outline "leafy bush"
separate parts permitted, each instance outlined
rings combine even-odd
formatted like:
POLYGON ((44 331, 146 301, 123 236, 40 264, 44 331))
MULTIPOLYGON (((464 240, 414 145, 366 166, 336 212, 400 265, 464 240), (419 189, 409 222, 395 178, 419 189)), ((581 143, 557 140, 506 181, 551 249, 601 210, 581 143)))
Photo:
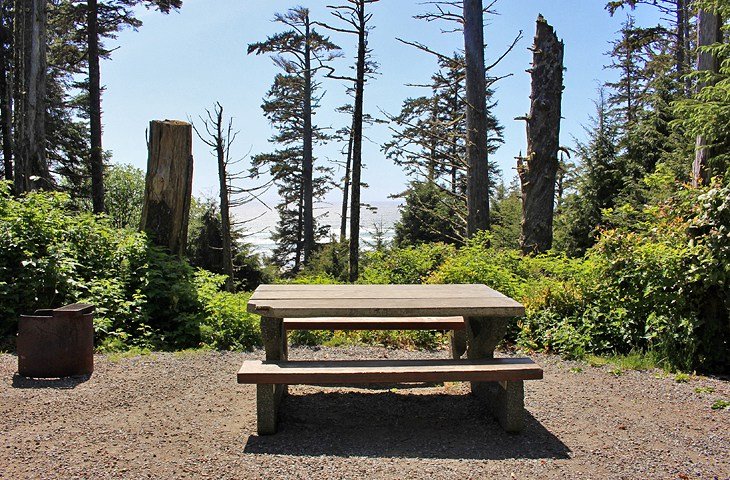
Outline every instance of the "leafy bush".
POLYGON ((365 284, 417 284, 421 283, 446 260, 455 254, 456 248, 451 245, 440 243, 430 243, 412 247, 398 248, 381 252, 369 252, 365 261, 366 265, 360 277, 359 282, 365 284))
POLYGON ((730 307, 728 232, 730 228, 730 189, 716 186, 705 191, 681 189, 655 206, 648 206, 640 211, 625 206, 606 214, 614 228, 602 232, 597 243, 589 252, 574 275, 574 281, 566 284, 566 298, 556 303, 548 297, 542 307, 537 301, 523 326, 520 339, 527 345, 577 355, 583 352, 600 353, 627 353, 633 350, 649 351, 663 359, 668 366, 682 370, 726 371, 730 366, 730 327, 727 320, 730 307))
POLYGON ((225 282, 225 276, 213 274, 203 270, 199 270, 196 276, 199 297, 204 305, 205 316, 200 323, 200 332, 202 344, 213 349, 224 350, 244 350, 261 345, 259 315, 247 313, 247 304, 251 293, 231 293, 220 291, 225 282))
POLYGON ((140 225, 142 209, 144 201, 145 177, 144 171, 131 165, 110 165, 104 175, 105 199, 104 197, 106 213, 110 218, 113 226, 119 228, 129 227, 136 228, 140 225))
POLYGON ((72 211, 69 196, 57 193, 40 192, 13 199, 6 184, 0 184, 0 326, 0 336, 15 333, 18 315, 42 308, 57 307, 67 303, 86 302, 96 305, 95 326, 97 344, 103 349, 199 347, 203 343, 219 348, 246 348, 260 343, 256 322, 245 313, 246 295, 236 296, 218 293, 222 277, 205 272, 198 273, 185 261, 150 244, 145 234, 129 229, 115 228, 107 217, 72 211))
POLYGON ((349 241, 339 242, 333 236, 328 243, 320 244, 302 273, 297 277, 320 277, 324 276, 332 279, 338 282, 347 282, 349 274, 349 241))

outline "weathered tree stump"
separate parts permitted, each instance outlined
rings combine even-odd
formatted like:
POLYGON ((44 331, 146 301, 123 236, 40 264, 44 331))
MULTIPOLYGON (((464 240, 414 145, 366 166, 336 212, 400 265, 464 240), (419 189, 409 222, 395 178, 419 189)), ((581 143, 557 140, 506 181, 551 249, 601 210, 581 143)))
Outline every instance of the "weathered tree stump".
POLYGON ((561 116, 561 103, 563 87, 563 65, 564 45, 558 38, 553 29, 540 14, 537 20, 536 34, 533 47, 533 65, 529 71, 531 75, 531 107, 529 115, 520 119, 526 120, 528 146, 526 159, 518 158, 517 167, 522 189, 523 218, 520 242, 523 253, 542 253, 552 248, 556 175, 558 170, 559 135, 561 116))
POLYGON ((186 247, 193 173, 192 136, 192 126, 186 122, 171 120, 150 122, 148 145, 148 161, 145 190, 145 197, 142 214, 141 229, 150 234, 156 244, 167 248, 173 253, 182 255, 186 247))

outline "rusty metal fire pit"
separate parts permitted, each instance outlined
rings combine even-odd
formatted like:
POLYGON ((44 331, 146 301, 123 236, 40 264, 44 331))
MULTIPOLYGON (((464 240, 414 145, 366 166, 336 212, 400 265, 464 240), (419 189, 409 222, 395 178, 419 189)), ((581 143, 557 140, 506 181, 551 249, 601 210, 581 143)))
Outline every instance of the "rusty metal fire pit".
POLYGON ((37 310, 34 315, 20 316, 16 347, 18 358, 18 372, 21 376, 37 378, 51 378, 82 375, 90 375, 93 371, 93 305, 78 303, 55 309, 37 310))

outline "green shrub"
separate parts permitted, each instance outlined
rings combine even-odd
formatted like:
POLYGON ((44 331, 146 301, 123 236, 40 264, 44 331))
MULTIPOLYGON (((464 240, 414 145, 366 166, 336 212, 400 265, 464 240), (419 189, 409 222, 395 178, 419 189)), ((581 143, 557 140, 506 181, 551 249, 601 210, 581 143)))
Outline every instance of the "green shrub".
POLYGON ((440 243, 431 243, 416 246, 369 253, 365 261, 366 265, 360 277, 359 282, 365 284, 419 284, 424 282, 442 263, 455 254, 456 248, 451 245, 440 243))
POLYGON ((200 300, 204 303, 205 316, 199 324, 202 345, 211 348, 219 350, 245 350, 261 345, 259 316, 247 312, 247 304, 251 293, 229 293, 220 290, 225 282, 225 276, 213 274, 200 269, 195 277, 200 300))
POLYGON ((259 343, 256 325, 245 312, 247 297, 215 293, 220 287, 220 277, 196 273, 185 261, 150 244, 145 234, 129 229, 115 228, 108 218, 72 210, 68 196, 59 193, 39 192, 16 198, 10 196, 6 184, 0 184, 0 326, 0 335, 15 333, 18 315, 42 308, 55 307, 74 302, 87 302, 96 306, 95 323, 96 343, 101 350, 117 350, 133 347, 156 349, 199 347, 203 339, 219 348, 246 348, 259 343), (210 329, 219 327, 223 330, 213 335, 210 329))

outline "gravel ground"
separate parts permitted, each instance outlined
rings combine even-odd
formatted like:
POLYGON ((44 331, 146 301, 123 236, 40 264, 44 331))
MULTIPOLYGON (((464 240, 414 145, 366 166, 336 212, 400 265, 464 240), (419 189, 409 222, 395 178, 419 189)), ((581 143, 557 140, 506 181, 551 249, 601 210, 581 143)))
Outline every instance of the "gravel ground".
MULTIPOLYGON (((0 354, 0 478, 392 478, 516 478, 647 479, 730 478, 730 410, 711 410, 714 399, 730 399, 729 382, 701 377, 682 384, 657 372, 626 372, 616 377, 608 367, 596 368, 550 356, 533 357, 545 368, 545 380, 526 382, 527 429, 520 435, 505 434, 487 414, 484 407, 467 393, 467 385, 403 386, 388 389, 294 386, 283 405, 279 434, 265 438, 255 435, 255 387, 236 383, 235 374, 244 358, 262 358, 261 350, 246 354, 206 352, 158 353, 140 357, 117 359, 97 355, 95 372, 89 379, 29 380, 16 376, 17 357, 0 354), (696 387, 712 387, 713 393, 696 393, 696 387)), ((445 356, 446 352, 411 352, 379 348, 291 349, 290 358, 420 358, 445 356)))

